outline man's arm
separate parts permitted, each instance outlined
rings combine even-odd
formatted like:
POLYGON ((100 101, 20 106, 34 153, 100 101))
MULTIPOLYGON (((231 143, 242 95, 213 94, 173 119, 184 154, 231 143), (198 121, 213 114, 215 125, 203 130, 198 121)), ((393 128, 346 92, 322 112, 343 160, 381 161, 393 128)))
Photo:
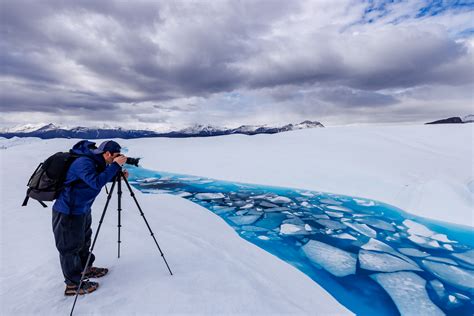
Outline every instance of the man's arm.
POLYGON ((81 159, 81 161, 77 161, 76 167, 74 171, 77 176, 89 186, 97 190, 99 190, 108 182, 112 180, 114 176, 118 173, 121 168, 119 164, 115 162, 109 165, 103 172, 99 173, 97 172, 93 161, 89 159, 81 159))

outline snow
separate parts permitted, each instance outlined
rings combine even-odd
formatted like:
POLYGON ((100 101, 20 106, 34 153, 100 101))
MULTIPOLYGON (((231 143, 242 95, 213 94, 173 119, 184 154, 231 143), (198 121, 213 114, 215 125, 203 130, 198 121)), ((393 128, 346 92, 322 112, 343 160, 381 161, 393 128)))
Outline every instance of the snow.
MULTIPOLYGON (((244 183, 252 183, 301 189, 302 195, 309 190, 328 192, 359 197, 361 205, 377 205, 372 200, 385 202, 413 214, 457 224, 474 226, 473 206, 474 190, 469 189, 474 181, 472 144, 474 124, 455 124, 451 125, 435 125, 348 127, 336 127, 301 130, 271 135, 234 135, 205 138, 154 138, 117 140, 133 156, 145 157, 140 161, 145 168, 244 183)), ((102 280, 98 291, 78 301, 77 312, 83 314, 313 314, 316 305, 320 314, 349 314, 348 310, 302 272, 239 237, 224 221, 204 208, 176 196, 146 194, 136 191, 136 195, 175 275, 169 275, 132 201, 124 194, 122 228, 122 257, 116 259, 116 200, 112 201, 96 246, 97 264, 111 268, 110 274, 102 280)), ((33 201, 24 209, 19 206, 24 197, 27 180, 38 163, 53 153, 68 149, 79 140, 71 139, 40 140, 35 138, 0 139, 1 219, 0 313, 5 315, 14 314, 31 315, 36 314, 63 315, 69 312, 72 301, 63 297, 63 286, 58 257, 51 231, 50 212, 33 201)), ((93 208, 94 230, 105 202, 105 192, 96 201, 93 208)), ((337 203, 325 207, 332 211, 349 212, 334 207, 337 203)), ((347 253, 350 258, 357 260, 356 255, 347 253)))
POLYGON ((354 254, 340 249, 324 243, 313 240, 311 240, 301 248, 310 261, 317 266, 320 266, 332 274, 339 277, 350 275, 355 273, 356 268, 357 256, 354 254))
POLYGON ((445 315, 436 305, 431 302, 425 289, 426 281, 414 273, 410 272, 396 272, 394 273, 379 273, 370 276, 381 285, 390 295, 402 315, 424 315, 428 316, 445 315))
MULTIPOLYGON (((220 218, 202 207, 177 196, 149 194, 134 190, 137 198, 174 275, 170 275, 132 199, 125 188, 122 203, 122 243, 121 258, 117 260, 117 201, 115 197, 111 200, 96 246, 97 265, 110 267, 110 274, 99 280, 100 286, 95 293, 79 298, 74 313, 78 315, 167 315, 171 314, 216 315, 268 315, 283 314, 306 315, 314 313, 314 303, 318 304, 318 311, 322 314, 346 315, 351 313, 316 283, 299 270, 238 236, 232 228, 220 218)), ((0 150, 1 207, 0 228, 0 315, 68 315, 74 299, 63 297, 64 285, 51 227, 51 210, 42 208, 36 201, 30 201, 27 207, 20 207, 26 190, 26 182, 37 164, 52 153, 69 148, 76 140, 59 139, 53 140, 23 139, 24 143, 0 150)), ((95 230, 106 199, 105 191, 97 199, 93 207, 93 230, 95 230)), ((161 150, 158 145, 154 156, 152 147, 147 149, 153 157, 158 157, 161 150)), ((10 142, 2 139, 0 145, 10 142)), ((148 140, 136 140, 137 144, 148 140)))

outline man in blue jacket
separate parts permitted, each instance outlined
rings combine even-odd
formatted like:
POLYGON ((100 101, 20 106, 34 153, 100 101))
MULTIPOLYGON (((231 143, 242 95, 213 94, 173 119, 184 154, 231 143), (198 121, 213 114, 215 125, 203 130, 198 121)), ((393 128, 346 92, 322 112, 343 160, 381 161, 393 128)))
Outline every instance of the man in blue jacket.
MULTIPOLYGON (((93 292, 97 289, 99 284, 87 279, 101 277, 108 273, 108 269, 92 267, 95 257, 92 253, 81 289, 78 289, 83 269, 84 270, 89 253, 92 233, 91 226, 91 206, 105 184, 113 180, 115 176, 119 173, 127 158, 120 154, 121 146, 113 140, 103 142, 99 147, 95 149, 95 143, 84 140, 75 145, 70 152, 80 156, 71 165, 67 173, 64 187, 53 206, 52 225, 56 244, 60 257, 60 262, 66 285, 65 295, 75 295, 77 290, 80 295, 93 292)), ((128 178, 128 172, 124 170, 124 175, 128 178)))

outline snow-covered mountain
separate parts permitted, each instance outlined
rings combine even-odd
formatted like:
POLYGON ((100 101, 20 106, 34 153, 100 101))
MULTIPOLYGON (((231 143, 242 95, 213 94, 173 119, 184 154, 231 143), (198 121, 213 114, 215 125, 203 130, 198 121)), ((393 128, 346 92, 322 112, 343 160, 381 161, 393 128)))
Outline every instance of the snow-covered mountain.
POLYGON ((427 124, 456 124, 469 123, 474 122, 474 115, 471 114, 471 115, 464 116, 463 118, 459 117, 452 117, 444 119, 442 119, 426 123, 427 124))
POLYGON ((43 139, 60 138, 84 138, 91 139, 114 138, 122 138, 126 139, 148 137, 173 137, 177 138, 190 137, 197 137, 216 136, 234 134, 245 134, 249 135, 260 134, 271 134, 294 130, 319 127, 324 127, 320 122, 308 120, 297 124, 289 124, 282 126, 254 125, 245 125, 235 128, 218 127, 210 125, 196 125, 175 131, 160 132, 158 131, 138 129, 124 129, 120 127, 66 127, 58 126, 52 123, 40 126, 28 125, 16 127, 13 129, 0 131, 0 137, 10 138, 15 136, 20 137, 38 137, 43 139))
POLYGON ((462 119, 463 122, 465 123, 469 123, 474 122, 474 115, 472 114, 470 115, 464 116, 462 119))

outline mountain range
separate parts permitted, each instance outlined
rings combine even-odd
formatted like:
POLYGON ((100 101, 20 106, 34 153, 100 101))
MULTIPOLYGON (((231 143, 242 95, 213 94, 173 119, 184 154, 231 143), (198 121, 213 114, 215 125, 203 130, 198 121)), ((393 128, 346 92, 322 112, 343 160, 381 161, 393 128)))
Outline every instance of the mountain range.
POLYGON ((452 117, 444 119, 437 120, 432 122, 424 123, 427 124, 454 124, 473 123, 474 121, 474 115, 470 114, 472 115, 468 115, 462 118, 460 117, 452 117))
POLYGON ((56 126, 52 123, 42 126, 36 126, 30 124, 0 131, 0 137, 10 138, 15 137, 38 137, 43 139, 62 138, 94 139, 117 138, 127 139, 149 137, 170 137, 174 138, 219 136, 233 134, 244 134, 248 135, 263 134, 271 134, 288 131, 311 128, 324 127, 320 122, 307 120, 297 124, 289 124, 281 126, 253 125, 245 125, 235 128, 218 127, 210 125, 197 125, 179 130, 175 131, 160 132, 151 130, 112 128, 104 127, 100 128, 90 127, 75 127, 69 128, 56 126))

